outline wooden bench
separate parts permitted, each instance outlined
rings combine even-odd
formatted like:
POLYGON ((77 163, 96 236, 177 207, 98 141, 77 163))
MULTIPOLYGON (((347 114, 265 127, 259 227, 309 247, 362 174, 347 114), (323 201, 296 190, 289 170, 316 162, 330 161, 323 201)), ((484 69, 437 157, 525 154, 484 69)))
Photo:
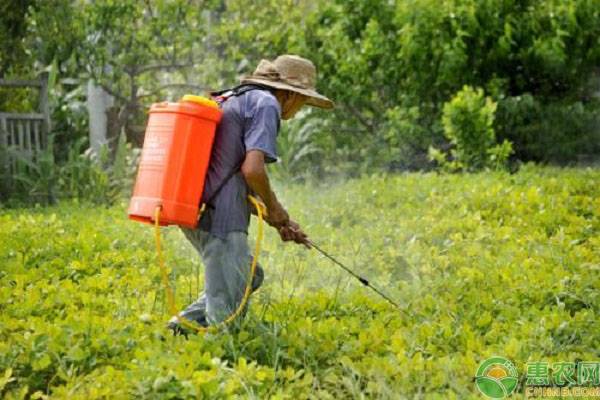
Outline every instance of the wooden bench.
MULTIPOLYGON (((51 128, 50 114, 48 100, 48 73, 44 72, 35 80, 8 80, 0 79, 0 87, 16 88, 31 87, 39 89, 39 102, 38 111, 34 113, 12 113, 0 111, 0 147, 4 149, 10 149, 14 152, 20 153, 22 156, 31 161, 35 161, 36 155, 47 147, 47 136, 51 128)), ((9 178, 16 169, 16 159, 7 152, 3 151, 6 156, 4 162, 3 171, 9 178)))

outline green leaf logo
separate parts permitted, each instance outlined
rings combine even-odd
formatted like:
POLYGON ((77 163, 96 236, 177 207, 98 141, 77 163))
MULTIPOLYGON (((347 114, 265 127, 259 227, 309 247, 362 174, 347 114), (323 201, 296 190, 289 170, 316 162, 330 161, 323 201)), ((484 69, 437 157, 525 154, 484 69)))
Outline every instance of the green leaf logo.
POLYGON ((476 384, 480 392, 486 396, 493 399, 502 399, 512 394, 516 387, 518 382, 518 373, 513 363, 504 357, 495 356, 484 360, 480 365, 476 373, 476 384))

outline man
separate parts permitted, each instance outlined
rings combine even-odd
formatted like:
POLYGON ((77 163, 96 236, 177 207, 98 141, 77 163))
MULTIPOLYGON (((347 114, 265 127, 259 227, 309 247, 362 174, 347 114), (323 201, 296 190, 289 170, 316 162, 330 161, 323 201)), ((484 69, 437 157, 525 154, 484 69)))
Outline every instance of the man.
MULTIPOLYGON (((223 117, 217 129, 202 201, 208 204, 196 229, 181 228, 185 235, 202 257, 205 268, 205 291, 199 298, 179 314, 204 326, 220 323, 235 311, 243 298, 252 258, 247 242, 248 228, 252 208, 247 199, 248 194, 255 194, 264 202, 268 214, 266 222, 279 231, 282 241, 292 241, 309 246, 307 237, 298 224, 291 219, 271 188, 264 164, 277 161, 276 139, 281 119, 291 119, 305 104, 326 109, 333 108, 333 102, 315 91, 316 69, 311 61, 294 55, 283 55, 272 61, 262 60, 252 75, 241 80, 241 86, 229 91, 214 93, 222 103, 223 117)), ((253 292, 262 284, 264 272, 258 265, 252 283, 253 292)), ((168 325, 176 333, 184 332, 179 325, 178 318, 174 316, 168 325)))

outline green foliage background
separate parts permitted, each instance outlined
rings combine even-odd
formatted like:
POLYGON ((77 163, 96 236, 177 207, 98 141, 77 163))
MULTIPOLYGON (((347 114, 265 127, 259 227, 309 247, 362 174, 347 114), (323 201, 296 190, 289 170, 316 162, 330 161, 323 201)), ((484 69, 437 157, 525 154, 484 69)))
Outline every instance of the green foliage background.
MULTIPOLYGON (((290 173, 293 178, 310 168, 321 175, 339 172, 355 175, 372 171, 431 168, 426 152, 430 146, 447 149, 453 145, 444 137, 441 118, 443 107, 465 85, 480 89, 498 104, 493 126, 498 143, 508 140, 514 144, 514 160, 573 164, 583 157, 596 159, 600 151, 600 121, 598 107, 600 51, 600 0, 403 0, 391 1, 345 0, 329 1, 159 0, 145 3, 137 0, 88 2, 80 0, 60 0, 56 2, 28 1, 4 16, 4 30, 0 34, 20 36, 3 42, 3 54, 15 54, 5 61, 1 76, 51 68, 60 77, 77 78, 84 86, 90 78, 114 95, 119 116, 116 129, 124 129, 130 143, 141 144, 146 109, 153 101, 178 98, 181 94, 236 85, 238 78, 251 72, 262 57, 272 59, 283 53, 295 53, 312 59, 319 68, 319 90, 336 100, 337 108, 332 114, 313 109, 303 117, 317 122, 309 144, 320 151, 308 151, 290 173)), ((55 115, 61 161, 68 152, 60 150, 86 134, 77 110, 55 107, 55 115)), ((67 95, 57 86, 54 91, 57 99, 67 95)))
MULTIPOLYGON (((480 361, 498 353, 512 360, 518 368, 522 391, 527 361, 560 361, 597 360, 599 339, 600 198, 598 170, 541 168, 528 164, 515 174, 497 173, 458 175, 415 173, 392 176, 373 176, 327 185, 327 190, 314 190, 316 183, 279 187, 291 211, 318 243, 395 298, 407 314, 399 313, 316 253, 282 242, 269 230, 260 260, 266 271, 265 285, 253 296, 249 317, 239 331, 186 339, 169 335, 164 327, 168 318, 155 255, 152 227, 126 220, 126 203, 108 208, 72 203, 49 208, 7 211, 0 214, 0 394, 9 399, 31 395, 35 398, 229 398, 381 398, 480 399, 472 378, 480 361)), ((198 258, 179 230, 171 227, 162 229, 165 251, 180 306, 192 300, 203 286, 198 258)))

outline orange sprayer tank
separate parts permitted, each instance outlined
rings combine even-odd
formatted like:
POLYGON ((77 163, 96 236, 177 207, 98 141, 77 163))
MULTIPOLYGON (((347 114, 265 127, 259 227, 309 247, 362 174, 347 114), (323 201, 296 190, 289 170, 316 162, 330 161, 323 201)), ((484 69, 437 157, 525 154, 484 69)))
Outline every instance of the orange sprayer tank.
POLYGON ((156 206, 161 206, 160 225, 169 225, 174 224, 192 228, 196 226, 199 214, 199 208, 210 158, 216 127, 221 117, 221 111, 215 102, 202 97, 187 95, 178 103, 166 102, 151 105, 139 167, 132 197, 130 203, 128 213, 130 219, 147 223, 153 223, 156 206))

